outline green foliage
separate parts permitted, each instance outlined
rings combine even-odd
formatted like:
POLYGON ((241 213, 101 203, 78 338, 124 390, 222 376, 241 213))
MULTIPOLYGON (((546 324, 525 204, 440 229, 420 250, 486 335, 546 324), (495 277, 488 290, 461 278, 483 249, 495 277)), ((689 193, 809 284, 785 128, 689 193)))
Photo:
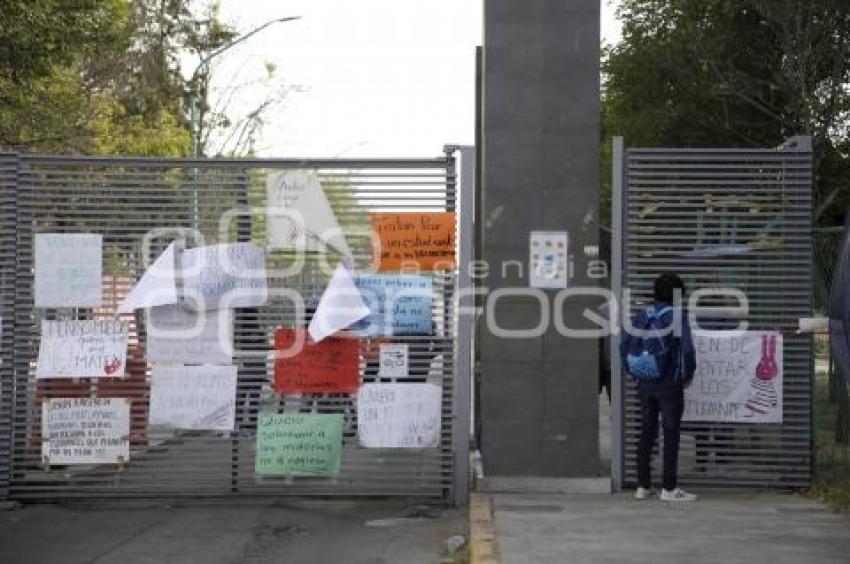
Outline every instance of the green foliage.
MULTIPOLYGON (((610 135, 624 135, 627 146, 726 147, 775 147, 792 135, 807 134, 813 137, 816 168, 816 218, 823 224, 839 223, 850 198, 850 81, 850 4, 842 0, 814 0, 809 2, 785 0, 624 0, 619 15, 623 22, 623 42, 606 51, 603 63, 603 145, 610 144, 610 135)), ((610 155, 603 154, 603 178, 609 177, 610 155)), ((610 186, 605 183, 603 201, 610 196, 610 186)))
POLYGON ((0 11, 0 150, 85 154, 185 155, 190 144, 190 133, 184 112, 187 84, 180 72, 180 55, 186 51, 212 50, 231 40, 237 32, 219 20, 213 6, 198 19, 192 13, 190 0, 7 0, 0 11))

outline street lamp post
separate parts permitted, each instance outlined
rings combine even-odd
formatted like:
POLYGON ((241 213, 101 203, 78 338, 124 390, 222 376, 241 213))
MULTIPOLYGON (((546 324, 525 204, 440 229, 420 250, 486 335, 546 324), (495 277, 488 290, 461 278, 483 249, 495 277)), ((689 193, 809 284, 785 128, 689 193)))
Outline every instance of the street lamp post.
MULTIPOLYGON (((272 25, 300 19, 300 15, 271 20, 238 37, 234 40, 216 49, 201 59, 198 64, 189 81, 190 126, 192 143, 191 148, 191 158, 198 158, 200 151, 200 113, 198 105, 198 87, 197 80, 201 71, 206 68, 211 60, 222 53, 272 25)), ((199 206, 197 185, 193 181, 192 198, 192 221, 193 229, 197 232, 199 225, 199 206)))

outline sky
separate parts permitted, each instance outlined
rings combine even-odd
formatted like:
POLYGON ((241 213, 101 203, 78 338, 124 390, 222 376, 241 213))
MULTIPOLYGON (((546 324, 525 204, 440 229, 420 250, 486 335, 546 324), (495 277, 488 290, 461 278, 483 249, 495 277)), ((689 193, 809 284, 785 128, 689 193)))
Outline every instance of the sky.
MULTIPOLYGON (((278 0, 220 0, 220 16, 244 33, 272 19, 299 15, 301 20, 275 24, 224 53, 216 59, 214 86, 223 92, 229 83, 249 82, 263 76, 266 62, 275 64, 278 76, 292 89, 286 96, 284 105, 269 116, 257 149, 260 156, 295 157, 430 157, 440 154, 445 143, 474 144, 474 108, 475 46, 482 44, 482 0, 278 0)), ((269 92, 256 86, 240 89, 227 110, 234 115, 257 104, 269 92)), ((601 0, 601 27, 603 39, 611 43, 619 40, 619 29, 609 0, 601 0)))

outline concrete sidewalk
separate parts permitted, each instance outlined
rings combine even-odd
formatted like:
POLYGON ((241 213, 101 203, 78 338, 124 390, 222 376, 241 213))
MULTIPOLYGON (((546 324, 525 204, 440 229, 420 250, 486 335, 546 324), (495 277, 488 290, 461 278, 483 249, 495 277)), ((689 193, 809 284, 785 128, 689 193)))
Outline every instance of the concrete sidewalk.
POLYGON ((65 564, 88 563, 154 564, 171 563, 180 564, 257 563, 318 564, 329 562, 371 564, 405 562, 416 563, 439 563, 446 539, 454 535, 466 535, 465 511, 422 505, 417 501, 385 499, 341 500, 235 500, 208 502, 185 502, 180 505, 165 505, 161 503, 131 502, 108 505, 31 505, 15 511, 0 512, 0 562, 11 564, 65 564))
POLYGON ((831 513, 818 503, 797 495, 770 493, 733 493, 706 491, 698 503, 687 505, 671 505, 658 500, 634 501, 630 494, 596 495, 494 494, 493 499, 498 550, 503 564, 566 563, 661 563, 672 562, 741 564, 818 564, 850 562, 850 516, 831 513))

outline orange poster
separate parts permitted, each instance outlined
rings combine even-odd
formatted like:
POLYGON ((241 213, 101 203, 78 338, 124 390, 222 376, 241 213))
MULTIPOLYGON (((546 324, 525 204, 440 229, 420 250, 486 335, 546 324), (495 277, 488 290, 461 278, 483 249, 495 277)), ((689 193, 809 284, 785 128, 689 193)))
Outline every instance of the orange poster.
POLYGON ((360 343, 358 339, 334 337, 328 337, 318 343, 310 343, 305 329, 296 329, 280 328, 275 331, 275 352, 284 352, 293 348, 297 341, 304 344, 300 349, 286 353, 288 358, 275 358, 273 388, 279 393, 347 393, 356 391, 359 385, 359 357, 360 343), (288 356, 294 351, 294 356, 288 356))
POLYGON ((373 212, 371 216, 373 229, 380 239, 380 249, 373 248, 373 261, 379 271, 395 271, 417 267, 422 270, 451 269, 455 263, 455 212, 373 212))

